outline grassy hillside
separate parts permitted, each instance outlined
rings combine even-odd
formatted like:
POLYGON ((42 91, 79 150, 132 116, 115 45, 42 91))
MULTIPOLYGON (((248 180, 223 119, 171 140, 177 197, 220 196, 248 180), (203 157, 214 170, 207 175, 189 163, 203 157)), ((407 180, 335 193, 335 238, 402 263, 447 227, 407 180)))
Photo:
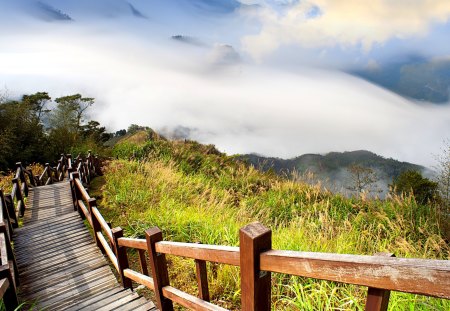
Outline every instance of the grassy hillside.
MULTIPOLYGON (((263 173, 233 158, 220 153, 212 146, 205 146, 192 141, 173 142, 162 139, 154 132, 141 132, 122 140, 114 147, 113 154, 121 159, 108 162, 103 175, 93 185, 94 196, 101 196, 100 205, 102 214, 116 226, 122 226, 127 236, 142 237, 145 229, 155 225, 162 229, 166 240, 238 246, 238 229, 251 221, 259 221, 273 230, 273 247, 277 249, 358 254, 371 254, 384 251, 395 253, 399 257, 429 258, 448 259, 450 245, 444 240, 435 206, 417 205, 413 197, 394 197, 384 200, 352 199, 322 191, 320 187, 296 183, 282 178, 272 173, 263 173), (131 155, 135 160, 128 160, 131 155)), ((273 297, 275 309, 308 310, 363 310, 366 293, 366 288, 283 275, 273 274, 273 297)), ((215 303, 231 309, 239 309, 239 269, 224 265, 208 264, 211 296, 215 303)), ((390 310, 450 310, 450 301, 394 292, 391 297, 390 310)), ((171 281, 177 288, 196 294, 195 267, 192 260, 169 256, 171 281)))
POLYGON ((278 174, 290 177, 305 179, 304 176, 308 176, 307 180, 314 183, 321 182, 325 188, 347 194, 351 192, 346 188, 352 184, 352 177, 348 170, 353 165, 358 165, 369 168, 375 172, 377 178, 376 187, 380 192, 377 194, 383 197, 389 192, 389 186, 401 173, 409 170, 428 173, 432 172, 422 166, 406 162, 398 161, 394 159, 388 159, 368 151, 362 150, 357 151, 345 152, 331 152, 325 155, 315 154, 306 154, 290 159, 284 159, 260 156, 253 154, 249 154, 240 156, 241 159, 245 160, 250 164, 263 171, 272 170, 278 174))

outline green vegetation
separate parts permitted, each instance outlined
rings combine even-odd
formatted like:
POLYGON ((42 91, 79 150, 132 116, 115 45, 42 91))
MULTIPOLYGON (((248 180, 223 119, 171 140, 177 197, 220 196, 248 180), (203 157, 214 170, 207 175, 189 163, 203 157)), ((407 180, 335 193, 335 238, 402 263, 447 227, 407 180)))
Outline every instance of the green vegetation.
POLYGON ((21 161, 26 165, 36 162, 44 163, 50 159, 56 159, 60 153, 74 153, 85 152, 90 149, 98 152, 103 150, 103 143, 113 135, 106 133, 104 128, 98 122, 86 119, 86 110, 95 103, 93 98, 85 98, 78 94, 56 98, 53 103, 47 92, 39 92, 31 95, 23 95, 21 100, 10 100, 7 95, 0 94, 0 170, 5 170, 13 168, 16 161, 21 161))
POLYGON ((425 204, 432 200, 436 200, 437 196, 438 183, 432 181, 428 179, 423 177, 419 172, 415 171, 404 171, 399 177, 394 180, 393 187, 394 190, 397 194, 412 193, 420 204, 425 204))
MULTIPOLYGON (((279 249, 356 254, 373 254, 379 252, 391 252, 401 257, 448 259, 450 247, 443 237, 441 215, 435 201, 424 205, 412 195, 399 196, 393 195, 384 200, 367 199, 363 196, 350 198, 324 191, 318 186, 312 186, 285 179, 271 172, 263 173, 234 158, 220 153, 211 145, 205 146, 192 141, 167 141, 150 130, 137 132, 120 140, 113 148, 113 155, 120 158, 108 163, 104 170, 104 176, 93 185, 94 196, 100 197, 100 205, 103 215, 116 226, 123 227, 127 236, 143 237, 144 230, 155 225, 162 229, 165 239, 183 242, 197 242, 222 245, 238 245, 238 229, 251 221, 259 221, 273 230, 273 247, 279 249)), ((363 310, 367 288, 277 274, 273 276, 273 296, 275 309, 309 310, 363 310)), ((238 309, 240 297, 239 288, 239 269, 224 265, 208 264, 211 296, 214 302, 227 308, 238 309)), ((390 310, 450 310, 450 301, 401 293, 391 293, 390 310)), ((195 268, 192 260, 169 256, 171 282, 177 287, 191 293, 196 293, 195 268)))

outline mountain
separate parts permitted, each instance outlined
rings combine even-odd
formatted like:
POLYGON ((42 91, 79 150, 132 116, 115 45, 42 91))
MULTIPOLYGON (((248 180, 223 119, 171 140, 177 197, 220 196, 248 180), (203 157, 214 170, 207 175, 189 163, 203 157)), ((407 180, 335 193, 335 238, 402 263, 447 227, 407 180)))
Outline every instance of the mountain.
POLYGON ((320 181, 326 188, 336 191, 343 191, 351 182, 351 177, 348 170, 351 165, 355 164, 372 169, 376 173, 378 181, 376 184, 377 188, 382 191, 382 194, 386 194, 388 190, 388 185, 402 172, 408 170, 413 170, 428 174, 431 171, 422 166, 406 162, 401 162, 390 158, 388 159, 371 152, 363 150, 358 151, 344 152, 331 152, 325 155, 315 154, 307 154, 291 159, 285 159, 266 157, 254 154, 248 154, 239 156, 239 158, 244 160, 255 167, 263 171, 272 170, 279 174, 302 179, 313 183, 320 181), (296 172, 294 177, 292 172, 296 172))
POLYGON ((450 78, 450 59, 446 58, 438 59, 429 59, 419 56, 409 56, 404 59, 380 65, 375 64, 363 70, 357 70, 351 73, 390 90, 405 97, 423 101, 427 101, 438 104, 443 104, 449 102, 450 78))

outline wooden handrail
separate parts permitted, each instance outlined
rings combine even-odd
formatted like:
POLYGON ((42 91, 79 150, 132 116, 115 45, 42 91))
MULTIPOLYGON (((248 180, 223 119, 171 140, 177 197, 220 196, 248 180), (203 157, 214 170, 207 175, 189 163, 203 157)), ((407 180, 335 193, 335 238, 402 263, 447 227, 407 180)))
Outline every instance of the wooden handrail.
POLYGON ((92 208, 93 213, 93 217, 96 217, 101 227, 105 232, 110 241, 113 242, 114 239, 113 236, 111 229, 97 208, 95 207, 96 208, 92 208))

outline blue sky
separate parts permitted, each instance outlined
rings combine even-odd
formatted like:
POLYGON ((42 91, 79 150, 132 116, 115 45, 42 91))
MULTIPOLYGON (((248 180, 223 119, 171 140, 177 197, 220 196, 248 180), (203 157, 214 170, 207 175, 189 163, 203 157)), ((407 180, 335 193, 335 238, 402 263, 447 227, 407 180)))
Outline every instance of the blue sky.
POLYGON ((188 128, 191 138, 217 145, 219 149, 231 153, 255 152, 271 156, 290 157, 306 153, 367 149, 386 156, 433 166, 432 153, 438 153, 443 140, 450 136, 450 108, 447 98, 447 66, 450 61, 450 0, 400 1, 374 0, 369 2, 353 0, 268 1, 198 0, 149 1, 99 0, 42 1, 26 0, 8 1, 0 0, 0 85, 4 85, 12 96, 47 90, 53 97, 78 92, 98 99, 91 115, 112 130, 124 128, 133 122, 169 132, 180 126, 188 128), (398 72, 399 78, 395 87, 382 88, 390 83, 383 73, 398 72), (415 92, 418 86, 424 88, 424 92, 415 92))

